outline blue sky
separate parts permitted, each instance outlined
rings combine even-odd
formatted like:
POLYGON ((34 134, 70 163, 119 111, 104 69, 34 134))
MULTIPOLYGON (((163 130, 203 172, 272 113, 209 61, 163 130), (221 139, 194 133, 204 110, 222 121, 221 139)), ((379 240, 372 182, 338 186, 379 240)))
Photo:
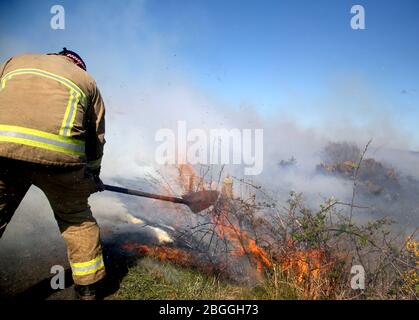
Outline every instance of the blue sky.
POLYGON ((419 130, 416 121, 419 115, 419 1, 413 0, 389 1, 385 0, 353 1, 341 0, 297 1, 182 0, 110 1, 57 1, 2 1, 0 5, 0 59, 4 60, 11 55, 24 52, 51 52, 65 46, 80 52, 87 62, 89 70, 106 89, 116 86, 128 86, 132 79, 161 83, 174 74, 180 75, 201 90, 217 97, 234 108, 243 103, 251 104, 264 116, 286 112, 308 125, 317 121, 328 109, 338 113, 340 107, 357 110, 366 98, 374 111, 386 113, 401 126, 409 129, 419 138, 419 130), (66 11, 66 30, 52 30, 50 26, 50 7, 55 4, 62 4, 66 11), (350 28, 351 8, 355 4, 363 5, 366 12, 366 30, 355 31, 350 28), (329 105, 320 111, 319 104, 329 105))

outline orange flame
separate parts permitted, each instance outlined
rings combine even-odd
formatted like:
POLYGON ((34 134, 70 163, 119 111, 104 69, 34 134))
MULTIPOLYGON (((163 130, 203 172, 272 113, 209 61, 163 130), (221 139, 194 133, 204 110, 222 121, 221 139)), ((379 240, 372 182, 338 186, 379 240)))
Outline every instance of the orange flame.
POLYGON ((227 215, 228 211, 223 209, 221 213, 218 217, 212 217, 215 226, 215 230, 220 238, 228 240, 233 245, 234 249, 231 254, 234 256, 247 256, 251 262, 255 263, 258 272, 262 272, 265 268, 270 268, 272 264, 265 250, 256 244, 256 240, 250 237, 248 233, 242 230, 237 226, 230 222, 227 215))
POLYGON ((219 272, 224 269, 221 265, 217 265, 208 263, 204 263, 201 261, 191 252, 178 248, 163 246, 150 246, 142 244, 136 243, 126 242, 121 245, 121 249, 128 251, 134 252, 137 256, 148 256, 157 259, 161 261, 167 261, 172 262, 182 267, 191 268, 195 268, 202 272, 206 274, 211 274, 215 273, 215 271, 219 272))
MULTIPOLYGON (((222 214, 216 218, 210 216, 215 226, 214 230, 220 238, 228 240, 233 246, 232 256, 247 256, 251 262, 255 263, 258 272, 263 272, 264 267, 271 268, 271 262, 265 250, 256 244, 256 240, 251 237, 247 232, 243 231, 237 226, 234 224, 229 222, 228 215, 228 204, 226 204, 224 209, 222 207, 222 214)), ((180 185, 182 186, 185 192, 205 190, 206 188, 201 177, 196 172, 192 165, 188 164, 184 164, 178 166, 179 177, 178 177, 180 185)), ((209 186, 213 185, 209 182, 209 186)))
POLYGON ((192 258, 192 254, 181 249, 163 246, 159 246, 153 247, 142 244, 126 242, 121 246, 123 250, 132 251, 141 256, 145 256, 145 255, 153 257, 163 261, 170 261, 175 262, 180 265, 187 266, 192 258))
POLYGON ((310 279, 313 280, 319 279, 321 272, 325 270, 327 265, 325 262, 325 254, 321 250, 315 249, 309 250, 297 250, 293 252, 287 252, 287 256, 281 259, 281 265, 284 270, 292 273, 296 278, 298 283, 301 284, 310 279))
MULTIPOLYGON (((219 208, 219 214, 211 215, 211 219, 214 226, 214 230, 221 239, 226 240, 232 245, 233 249, 230 254, 231 256, 248 257, 249 261, 256 266, 256 270, 260 273, 271 269, 274 261, 279 262, 283 270, 293 274, 296 278, 298 283, 303 284, 309 279, 319 279, 322 273, 330 268, 331 262, 323 251, 316 249, 310 249, 304 250, 295 248, 292 242, 287 243, 284 255, 277 255, 270 257, 266 250, 258 245, 257 240, 247 232, 241 229, 232 219, 228 201, 219 208)), ((173 261, 182 265, 190 264, 194 256, 179 249, 163 247, 151 248, 140 244, 137 249, 145 254, 150 255, 159 259, 173 261)), ((178 166, 178 182, 185 192, 199 191, 207 189, 202 178, 196 172, 193 166, 189 164, 183 164, 178 166)), ((212 190, 211 183, 207 187, 212 190)))
POLYGON ((191 164, 180 164, 178 168, 179 174, 179 182, 185 192, 189 192, 198 191, 194 189, 196 189, 196 185, 198 182, 200 180, 191 164))

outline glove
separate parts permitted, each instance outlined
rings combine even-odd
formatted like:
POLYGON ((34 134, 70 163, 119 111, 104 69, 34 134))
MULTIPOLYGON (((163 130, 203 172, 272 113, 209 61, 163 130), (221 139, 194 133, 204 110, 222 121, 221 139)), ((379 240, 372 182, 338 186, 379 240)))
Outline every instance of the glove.
POLYGON ((102 181, 99 176, 94 176, 94 180, 96 185, 96 189, 98 192, 102 192, 105 191, 105 187, 102 181))
POLYGON ((96 169, 91 169, 87 167, 86 169, 86 173, 94 180, 96 188, 96 192, 100 192, 105 191, 105 187, 101 179, 100 178, 100 172, 101 168, 100 167, 96 169))

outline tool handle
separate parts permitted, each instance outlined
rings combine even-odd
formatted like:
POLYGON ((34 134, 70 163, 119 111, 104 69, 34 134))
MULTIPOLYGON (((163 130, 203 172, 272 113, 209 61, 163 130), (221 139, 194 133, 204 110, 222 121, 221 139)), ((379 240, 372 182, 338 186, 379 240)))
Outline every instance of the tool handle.
POLYGON ((186 204, 186 202, 184 199, 170 196, 166 196, 148 193, 137 190, 108 185, 104 184, 105 190, 113 192, 131 195, 142 197, 150 198, 159 200, 172 202, 177 203, 186 204))

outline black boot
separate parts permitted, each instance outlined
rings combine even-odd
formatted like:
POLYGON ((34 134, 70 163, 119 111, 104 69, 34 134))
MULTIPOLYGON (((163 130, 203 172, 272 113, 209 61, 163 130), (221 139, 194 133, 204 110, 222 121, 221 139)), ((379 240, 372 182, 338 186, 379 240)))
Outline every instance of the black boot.
POLYGON ((81 300, 97 300, 97 292, 96 284, 92 284, 90 285, 75 285, 75 287, 74 288, 78 299, 81 300))

